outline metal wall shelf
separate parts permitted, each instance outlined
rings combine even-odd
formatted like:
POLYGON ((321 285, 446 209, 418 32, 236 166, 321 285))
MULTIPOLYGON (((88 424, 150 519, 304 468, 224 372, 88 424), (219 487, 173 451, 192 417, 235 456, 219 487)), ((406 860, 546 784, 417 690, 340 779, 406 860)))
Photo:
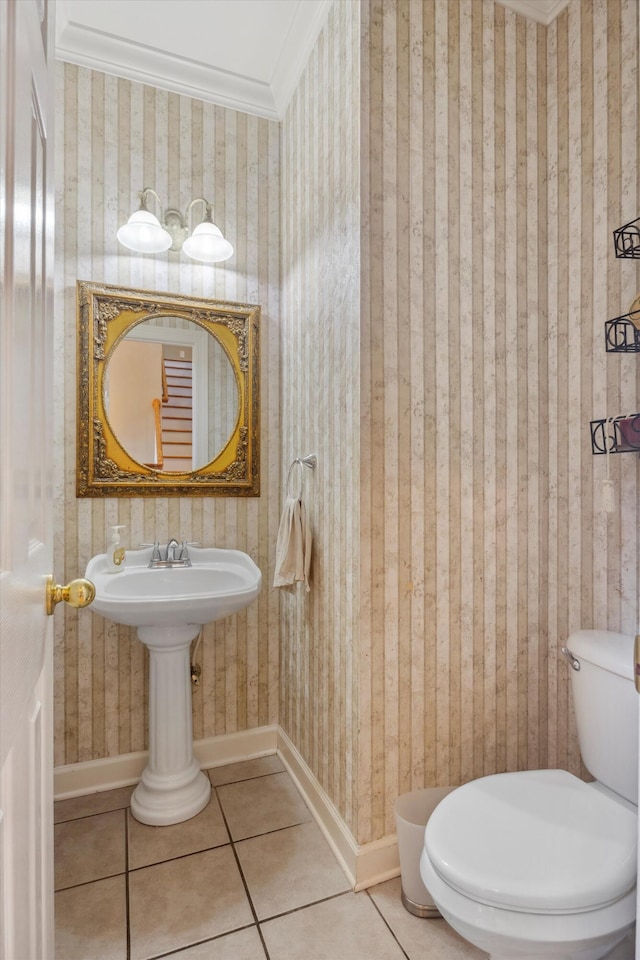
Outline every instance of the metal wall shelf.
MULTIPOLYGON (((640 413, 630 414, 590 421, 592 455, 604 455, 631 452, 640 453, 640 413)), ((640 322, 639 295, 631 306, 630 312, 605 322, 605 346, 608 353, 640 353, 640 322)), ((640 217, 613 231, 616 258, 640 259, 640 217)))
POLYGON ((640 452, 640 413, 636 413, 612 418, 590 421, 592 452, 595 455, 613 454, 629 452, 640 452))
POLYGON ((640 315, 635 310, 633 314, 627 314, 605 322, 605 344, 607 352, 618 353, 640 353, 640 328, 633 323, 640 321, 640 315))
POLYGON ((616 258, 621 258, 640 259, 640 218, 626 224, 614 231, 614 240, 615 254, 616 258))

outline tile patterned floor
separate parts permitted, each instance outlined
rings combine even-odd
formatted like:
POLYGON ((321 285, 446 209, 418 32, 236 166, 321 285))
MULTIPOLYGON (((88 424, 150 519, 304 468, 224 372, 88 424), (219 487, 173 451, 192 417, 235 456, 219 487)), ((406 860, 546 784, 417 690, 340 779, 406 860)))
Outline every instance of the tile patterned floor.
POLYGON ((137 823, 128 810, 130 787, 55 804, 56 835, 56 960, 147 960, 169 956, 178 960, 481 960, 485 956, 453 932, 443 920, 420 920, 406 913, 400 902, 400 880, 392 880, 355 895, 320 831, 276 755, 208 771, 213 786, 211 802, 202 813, 187 822, 168 827, 151 827, 137 823))

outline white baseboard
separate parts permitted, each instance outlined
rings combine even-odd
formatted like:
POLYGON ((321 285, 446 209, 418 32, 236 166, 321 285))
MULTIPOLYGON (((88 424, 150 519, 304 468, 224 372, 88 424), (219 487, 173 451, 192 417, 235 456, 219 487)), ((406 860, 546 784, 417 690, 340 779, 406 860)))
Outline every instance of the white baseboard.
MULTIPOLYGON (((148 755, 147 750, 118 756, 61 766, 54 769, 54 799, 59 800, 117 788, 137 783, 147 762, 148 755)), ((276 753, 278 727, 271 725, 205 739, 194 742, 194 753, 203 769, 257 758, 276 753)))
MULTIPOLYGON (((335 806, 286 733, 275 724, 194 742, 194 752, 203 769, 252 759, 277 753, 297 786, 354 890, 358 891, 396 876, 400 873, 396 835, 390 835, 364 845, 358 845, 335 806)), ((147 751, 61 766, 54 769, 54 799, 59 800, 117 788, 137 783, 147 762, 147 751)))
POLYGON ((270 725, 226 735, 204 739, 194 743, 194 752, 203 770, 219 766, 253 759, 274 754, 277 748, 278 726, 270 725))
POLYGON ((278 754, 303 797, 353 888, 358 891, 399 875, 400 871, 396 834, 390 835, 364 845, 357 844, 350 831, 331 800, 292 742, 282 729, 278 728, 278 754))

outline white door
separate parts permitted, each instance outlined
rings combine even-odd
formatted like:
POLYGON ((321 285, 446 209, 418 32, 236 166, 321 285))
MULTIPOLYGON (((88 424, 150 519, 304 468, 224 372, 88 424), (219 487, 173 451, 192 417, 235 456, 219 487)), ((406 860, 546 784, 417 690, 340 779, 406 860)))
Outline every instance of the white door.
POLYGON ((45 614, 45 577, 52 571, 51 412, 52 397, 53 157, 50 126, 54 117, 53 24, 54 3, 49 0, 0 0, 0 524, 0 959, 23 960, 53 957, 52 759, 52 619, 45 614))

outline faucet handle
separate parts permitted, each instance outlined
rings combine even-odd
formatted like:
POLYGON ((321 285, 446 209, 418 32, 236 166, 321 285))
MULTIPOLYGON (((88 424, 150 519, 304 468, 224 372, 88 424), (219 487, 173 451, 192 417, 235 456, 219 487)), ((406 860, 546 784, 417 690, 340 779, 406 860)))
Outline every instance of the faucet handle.
POLYGON ((192 542, 188 542, 184 540, 181 542, 181 546, 179 558, 187 560, 189 557, 188 547, 195 546, 199 546, 199 541, 192 542))
POLYGON ((157 551, 159 555, 159 541, 157 540, 152 543, 139 543, 139 547, 143 548, 154 547, 154 558, 157 551))
POLYGON ((139 546, 143 548, 148 547, 153 547, 152 556, 149 565, 150 567, 155 564, 161 561, 161 556, 159 544, 159 540, 156 540, 152 543, 140 543, 139 546))

